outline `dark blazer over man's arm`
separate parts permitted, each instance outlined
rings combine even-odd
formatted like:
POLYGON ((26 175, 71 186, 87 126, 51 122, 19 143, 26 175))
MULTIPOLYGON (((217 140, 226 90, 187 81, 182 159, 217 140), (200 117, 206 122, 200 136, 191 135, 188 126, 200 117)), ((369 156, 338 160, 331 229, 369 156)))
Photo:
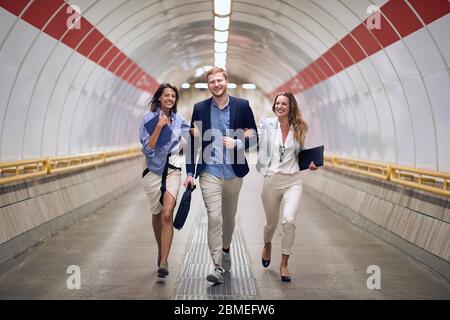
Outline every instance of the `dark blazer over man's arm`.
MULTIPOLYGON (((195 172, 195 163, 196 155, 198 151, 195 147, 197 145, 195 142, 196 139, 192 133, 190 131, 188 142, 187 140, 188 146, 188 151, 186 154, 186 172, 187 174, 191 173, 193 176, 195 172)), ((198 108, 195 104, 194 107, 193 113, 191 119, 191 128, 194 128, 194 123, 199 120, 197 116, 198 112, 197 111, 198 108)))
POLYGON ((254 115, 250 106, 248 104, 246 109, 245 107, 245 113, 244 130, 245 128, 249 129, 253 129, 254 131, 255 136, 251 138, 248 137, 244 138, 244 142, 245 150, 248 150, 249 148, 257 145, 259 137, 258 136, 257 127, 255 122, 254 115))

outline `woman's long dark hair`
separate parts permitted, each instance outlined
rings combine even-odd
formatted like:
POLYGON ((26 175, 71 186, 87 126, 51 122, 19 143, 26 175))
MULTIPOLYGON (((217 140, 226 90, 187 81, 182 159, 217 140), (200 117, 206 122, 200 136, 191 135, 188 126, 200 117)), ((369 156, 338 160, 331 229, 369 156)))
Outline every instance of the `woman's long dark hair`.
POLYGON ((175 93, 176 95, 176 99, 174 105, 171 109, 170 113, 176 113, 177 111, 177 104, 179 100, 179 93, 177 88, 169 83, 162 83, 156 91, 149 104, 150 106, 150 110, 153 112, 157 111, 158 108, 161 108, 161 105, 159 99, 162 95, 164 91, 164 89, 168 88, 172 89, 175 93))

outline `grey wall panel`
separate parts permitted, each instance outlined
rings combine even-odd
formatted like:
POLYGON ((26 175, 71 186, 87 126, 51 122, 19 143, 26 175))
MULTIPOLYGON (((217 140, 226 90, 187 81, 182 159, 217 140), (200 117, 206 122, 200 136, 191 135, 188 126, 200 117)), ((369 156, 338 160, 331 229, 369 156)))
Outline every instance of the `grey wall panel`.
POLYGON ((441 171, 450 172, 450 145, 448 142, 448 138, 450 135, 450 129, 449 125, 450 113, 449 103, 450 99, 450 77, 447 70, 442 70, 444 71, 429 75, 424 78, 432 103, 432 109, 435 116, 437 134, 438 136, 438 170, 441 171))
POLYGON ((22 155, 24 127, 26 118, 24 116, 27 112, 27 108, 33 87, 37 79, 37 74, 23 70, 22 69, 16 79, 16 85, 11 92, 11 96, 7 110, 3 122, 3 132, 1 138, 1 148, 0 153, 3 160, 17 160, 21 159, 22 155))
POLYGON ((417 145, 415 158, 417 167, 437 171, 437 151, 435 129, 435 122, 432 114, 430 105, 427 99, 427 95, 422 80, 417 78, 404 83, 406 94, 406 96, 413 111, 411 115, 412 116, 415 140, 417 145))

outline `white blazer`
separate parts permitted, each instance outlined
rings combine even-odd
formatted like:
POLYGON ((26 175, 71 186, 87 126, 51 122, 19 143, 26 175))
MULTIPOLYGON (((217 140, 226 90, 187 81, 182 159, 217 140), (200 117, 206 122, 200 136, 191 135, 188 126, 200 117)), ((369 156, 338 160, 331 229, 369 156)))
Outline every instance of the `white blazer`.
MULTIPOLYGON (((279 128, 278 117, 272 117, 270 118, 262 118, 258 125, 259 144, 258 161, 257 160, 256 168, 261 174, 265 176, 267 172, 274 149, 273 149, 276 144, 277 135, 277 131, 279 128)), ((294 138, 295 148, 295 154, 297 155, 304 147, 299 144, 294 138)))

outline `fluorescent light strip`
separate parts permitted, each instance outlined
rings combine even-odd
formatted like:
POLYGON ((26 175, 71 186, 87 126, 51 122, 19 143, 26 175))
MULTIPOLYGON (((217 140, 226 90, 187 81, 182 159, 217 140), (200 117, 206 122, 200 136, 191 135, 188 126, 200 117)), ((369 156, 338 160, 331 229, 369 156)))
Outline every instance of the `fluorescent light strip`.
POLYGON ((200 89, 207 89, 208 87, 207 83, 195 83, 194 86, 195 88, 200 89))
POLYGON ((230 15, 231 11, 231 0, 214 0, 214 11, 215 15, 226 16, 230 15))
POLYGON ((227 42, 228 40, 228 31, 214 31, 214 38, 215 42, 227 42))
POLYGON ((215 66, 225 69, 226 69, 226 61, 222 60, 220 61, 215 61, 215 66))
POLYGON ((223 18, 215 16, 215 21, 214 26, 215 30, 222 31, 226 31, 229 29, 230 17, 227 17, 223 18))
POLYGON ((256 85, 254 84, 250 84, 244 83, 243 85, 242 83, 242 87, 243 89, 247 89, 251 90, 256 89, 256 85))
POLYGON ((214 51, 217 53, 226 53, 227 49, 227 42, 222 43, 216 42, 214 44, 214 51))

